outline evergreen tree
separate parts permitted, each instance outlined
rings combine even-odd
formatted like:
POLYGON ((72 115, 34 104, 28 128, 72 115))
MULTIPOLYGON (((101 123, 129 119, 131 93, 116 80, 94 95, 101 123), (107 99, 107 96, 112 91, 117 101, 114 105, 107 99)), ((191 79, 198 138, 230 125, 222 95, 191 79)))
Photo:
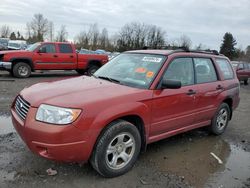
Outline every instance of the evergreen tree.
POLYGON ((227 34, 226 32, 223 38, 223 42, 220 48, 220 53, 225 55, 226 56, 230 59, 231 59, 231 60, 237 56, 237 54, 235 46, 237 43, 232 34, 227 32, 227 34))

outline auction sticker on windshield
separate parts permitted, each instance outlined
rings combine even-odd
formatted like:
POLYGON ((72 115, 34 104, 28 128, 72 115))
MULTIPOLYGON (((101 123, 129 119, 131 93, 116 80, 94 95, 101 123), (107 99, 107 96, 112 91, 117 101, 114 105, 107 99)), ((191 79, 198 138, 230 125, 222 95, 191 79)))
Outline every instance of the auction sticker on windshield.
POLYGON ((143 57, 142 61, 151 62, 153 62, 158 63, 162 61, 162 58, 153 57, 149 57, 145 56, 146 57, 143 57))

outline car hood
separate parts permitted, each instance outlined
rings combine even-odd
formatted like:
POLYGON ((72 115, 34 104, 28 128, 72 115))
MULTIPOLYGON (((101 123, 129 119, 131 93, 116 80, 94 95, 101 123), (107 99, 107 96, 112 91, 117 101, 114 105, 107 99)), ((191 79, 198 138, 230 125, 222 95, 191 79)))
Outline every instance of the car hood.
POLYGON ((29 51, 23 50, 9 50, 5 51, 0 51, 0 54, 8 54, 21 53, 19 52, 24 53, 26 52, 29 53, 29 51))
POLYGON ((21 91, 20 95, 34 107, 39 107, 40 104, 49 104, 62 107, 75 108, 80 108, 84 105, 106 101, 106 102, 110 100, 120 102, 123 100, 127 100, 131 102, 133 100, 139 101, 140 100, 146 100, 152 96, 152 90, 147 90, 139 89, 117 84, 104 80, 99 79, 92 77, 82 76, 80 77, 72 78, 58 81, 50 82, 39 83, 32 86, 21 91))

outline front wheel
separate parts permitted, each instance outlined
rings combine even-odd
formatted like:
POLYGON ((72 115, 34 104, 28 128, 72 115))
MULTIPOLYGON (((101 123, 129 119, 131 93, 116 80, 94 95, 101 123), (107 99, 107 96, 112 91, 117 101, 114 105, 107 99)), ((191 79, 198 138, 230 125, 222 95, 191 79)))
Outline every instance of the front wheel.
POLYGON ((227 126, 230 119, 231 111, 227 103, 222 103, 212 120, 212 123, 210 127, 210 130, 213 134, 218 135, 223 134, 227 126))
POLYGON ((26 78, 30 76, 31 72, 31 68, 27 63, 19 62, 20 63, 16 63, 13 68, 13 75, 18 78, 26 78))
POLYGON ((96 169, 102 176, 107 177, 114 177, 119 176, 127 172, 132 168, 136 161, 140 152, 141 144, 141 139, 140 134, 137 128, 132 124, 126 121, 119 120, 110 124, 107 129, 103 132, 98 141, 91 158, 90 161, 94 169, 96 169))

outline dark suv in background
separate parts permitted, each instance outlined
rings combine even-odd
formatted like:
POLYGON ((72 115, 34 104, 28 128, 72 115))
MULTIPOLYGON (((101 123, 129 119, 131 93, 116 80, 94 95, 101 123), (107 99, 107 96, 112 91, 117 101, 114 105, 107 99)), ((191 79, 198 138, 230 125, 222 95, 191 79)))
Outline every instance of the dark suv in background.
POLYGON ((248 80, 250 77, 250 63, 239 61, 232 61, 232 64, 237 74, 237 76, 240 81, 244 81, 245 86, 246 85, 248 84, 248 80))

